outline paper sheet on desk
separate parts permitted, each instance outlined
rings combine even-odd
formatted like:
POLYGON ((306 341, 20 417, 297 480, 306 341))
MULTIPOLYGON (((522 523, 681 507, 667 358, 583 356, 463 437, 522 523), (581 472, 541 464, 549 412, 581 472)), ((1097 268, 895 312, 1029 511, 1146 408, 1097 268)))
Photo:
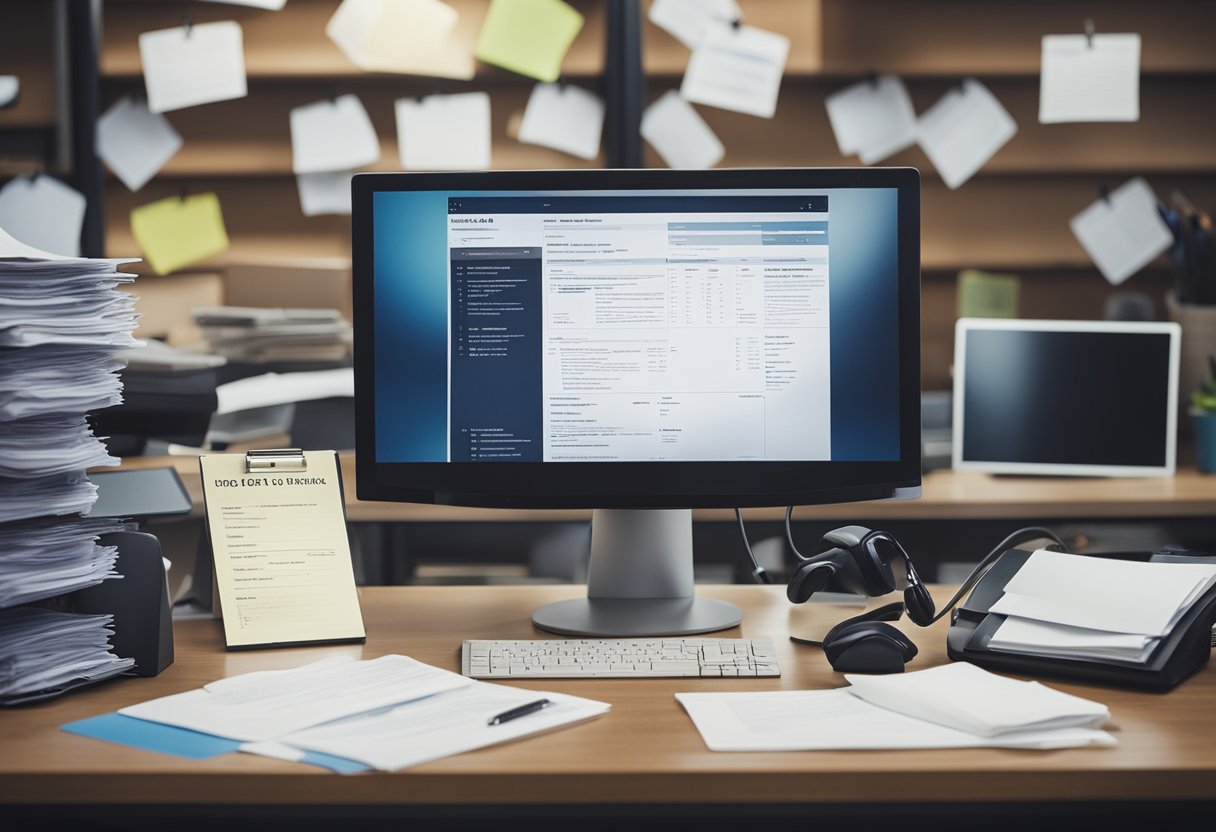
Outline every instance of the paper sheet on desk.
POLYGON ((355 717, 286 736, 271 744, 247 744, 241 750, 275 756, 281 753, 281 746, 323 753, 364 763, 384 771, 393 771, 443 757, 513 740, 598 716, 610 710, 610 704, 562 694, 520 689, 494 684, 477 682, 464 687, 387 710, 381 713, 355 717), (552 704, 532 714, 497 725, 487 725, 495 714, 546 697, 552 704))
POLYGON ((1006 585, 1004 596, 991 606, 991 612, 1110 632, 1158 636, 1165 635, 1190 604, 1216 582, 1216 564, 1169 564, 1134 562, 1037 550, 1006 585))
POLYGON ((713 751, 786 751, 978 748, 983 747, 1042 749, 1115 744, 1114 738, 1107 732, 1076 728, 1012 733, 995 737, 984 737, 903 715, 869 703, 843 689, 811 691, 778 691, 751 693, 680 693, 675 696, 691 717, 707 746, 713 751))
POLYGON ((349 657, 329 659, 289 670, 265 671, 223 680, 196 690, 157 699, 119 710, 121 714, 248 742, 271 740, 330 721, 394 705, 472 684, 473 680, 395 654, 368 661, 357 661, 349 657))

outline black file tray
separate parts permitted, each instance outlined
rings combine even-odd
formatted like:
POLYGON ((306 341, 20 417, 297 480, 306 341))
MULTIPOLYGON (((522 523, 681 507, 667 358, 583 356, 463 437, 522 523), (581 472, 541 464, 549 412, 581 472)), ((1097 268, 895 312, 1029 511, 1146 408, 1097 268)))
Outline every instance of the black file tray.
MULTIPOLYGON (((955 610, 947 638, 948 655, 954 660, 965 661, 994 670, 1024 675, 1055 677, 1110 686, 1159 691, 1168 691, 1203 667, 1211 656, 1211 631, 1216 618, 1216 586, 1197 600, 1169 634, 1163 638, 1146 663, 1137 663, 1120 660, 1058 658, 991 650, 988 642, 1006 616, 988 611, 1004 593, 1005 586, 1033 553, 1027 550, 1013 549, 1005 552, 979 582, 966 600, 955 610)), ((1142 560, 1150 559, 1146 551, 1142 560)))

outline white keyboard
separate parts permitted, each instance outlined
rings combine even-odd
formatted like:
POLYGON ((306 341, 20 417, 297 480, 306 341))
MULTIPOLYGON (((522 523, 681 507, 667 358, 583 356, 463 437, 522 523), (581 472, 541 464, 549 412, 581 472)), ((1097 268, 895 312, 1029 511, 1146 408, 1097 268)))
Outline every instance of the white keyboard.
POLYGON ((590 639, 517 640, 465 640, 462 651, 462 674, 472 678, 733 677, 776 677, 780 675, 771 639, 662 638, 642 639, 596 638, 590 639))

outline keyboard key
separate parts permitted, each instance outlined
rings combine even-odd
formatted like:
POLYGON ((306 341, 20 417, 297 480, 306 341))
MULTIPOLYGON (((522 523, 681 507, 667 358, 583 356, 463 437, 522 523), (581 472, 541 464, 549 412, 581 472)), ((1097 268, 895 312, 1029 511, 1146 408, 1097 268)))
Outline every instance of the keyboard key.
POLYGON ((475 678, 531 677, 536 678, 723 677, 774 677, 780 675, 772 641, 768 639, 689 639, 563 639, 541 640, 469 640, 462 647, 462 673, 475 678))

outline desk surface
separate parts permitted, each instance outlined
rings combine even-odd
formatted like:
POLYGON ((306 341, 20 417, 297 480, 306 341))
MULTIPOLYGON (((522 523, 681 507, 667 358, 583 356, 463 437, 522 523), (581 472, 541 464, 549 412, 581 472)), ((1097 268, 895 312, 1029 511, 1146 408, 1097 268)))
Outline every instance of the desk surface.
MULTIPOLYGON (((1174 477, 1122 478, 1015 477, 939 470, 924 476, 921 499, 910 501, 877 501, 801 507, 795 513, 796 519, 859 520, 917 520, 1032 518, 1040 519, 1209 517, 1216 515, 1216 476, 1202 475, 1192 468, 1180 470, 1174 477)), ((590 511, 485 509, 362 501, 355 499, 354 454, 342 454, 342 469, 346 487, 348 519, 355 522, 388 521, 445 522, 482 521, 538 521, 571 520, 590 517, 590 511)), ((177 468, 195 504, 194 516, 201 516, 201 485, 196 457, 149 457, 129 459, 123 466, 132 468, 171 465, 177 468)), ((745 515, 752 520, 779 520, 785 514, 782 508, 750 509, 745 515)), ((734 521, 730 509, 696 510, 697 520, 734 521)))
MULTIPOLYGON (((611 702, 612 711, 594 721, 518 742, 447 758, 394 774, 332 775, 310 767, 239 754, 196 762, 130 749, 60 732, 59 725, 162 695, 194 688, 214 679, 257 669, 289 667, 337 653, 369 657, 398 652, 455 671, 463 637, 538 638, 528 621, 536 604, 581 593, 577 587, 422 587, 362 589, 361 594, 368 635, 367 644, 225 653, 218 621, 176 621, 177 662, 157 678, 117 680, 48 704, 0 712, 0 804, 350 804, 689 803, 806 803, 1061 800, 1211 800, 1216 794, 1216 669, 1209 667, 1168 695, 1156 695, 1061 683, 1056 687, 1109 704, 1118 747, 1041 752, 987 749, 930 751, 735 753, 710 753, 672 695, 677 691, 728 691, 838 687, 844 680, 829 669, 820 649, 791 644, 785 634, 820 628, 853 610, 822 605, 790 606, 779 587, 702 587, 703 594, 739 603, 746 610, 742 628, 722 633, 727 637, 774 637, 783 673, 780 679, 538 680, 519 683, 520 687, 557 690, 611 702), (883 774, 880 787, 860 773, 883 774)), ((914 669, 945 662, 945 620, 928 630, 911 633, 921 648, 914 669)))

